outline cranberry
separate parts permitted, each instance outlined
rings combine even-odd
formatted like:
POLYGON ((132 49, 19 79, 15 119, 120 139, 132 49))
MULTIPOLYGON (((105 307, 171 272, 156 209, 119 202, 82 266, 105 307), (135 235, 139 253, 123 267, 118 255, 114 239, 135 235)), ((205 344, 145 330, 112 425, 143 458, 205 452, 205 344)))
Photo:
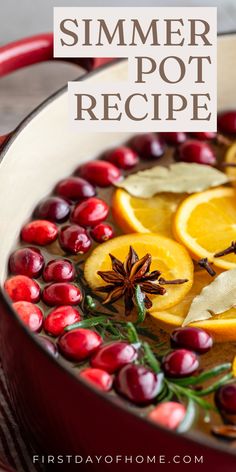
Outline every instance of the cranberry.
POLYGON ((79 328, 71 331, 67 332, 60 337, 58 341, 58 346, 60 351, 64 356, 70 360, 78 361, 82 361, 90 357, 101 344, 102 340, 101 336, 95 332, 88 329, 79 328))
POLYGON ((28 328, 33 332, 38 332, 41 330, 43 321, 43 314, 41 310, 41 309, 32 303, 27 301, 19 301, 14 303, 13 302, 13 307, 16 311, 19 317, 28 328))
POLYGON ((17 275, 10 278, 5 281, 4 287, 8 295, 13 302, 24 301, 35 303, 39 302, 40 296, 40 288, 38 284, 33 280, 26 276, 22 275, 17 275))
POLYGON ((81 316, 77 309, 70 306, 61 306, 52 310, 47 316, 44 321, 44 328, 45 332, 51 335, 56 337, 60 335, 64 332, 64 328, 81 320, 81 316))
POLYGON ((121 176, 120 170, 116 166, 109 162, 101 160, 91 161, 82 165, 77 169, 76 174, 83 178, 87 180, 92 184, 101 187, 107 187, 120 180, 121 176))
POLYGON ((185 349, 180 349, 171 352, 164 357, 162 362, 162 366, 164 371, 168 377, 185 377, 190 375, 197 370, 199 366, 199 362, 197 357, 195 353, 185 349))
POLYGON ((202 329, 193 327, 185 327, 183 328, 178 328, 173 331, 171 335, 171 343, 172 347, 179 348, 184 348, 192 350, 200 354, 204 354, 212 348, 213 342, 212 338, 207 332, 202 329))
POLYGON ((188 140, 179 146, 176 153, 176 157, 178 161, 182 161, 184 162, 201 164, 212 165, 216 165, 216 158, 213 150, 207 143, 196 140, 188 140))
POLYGON ((84 200, 84 199, 95 196, 96 194, 95 188, 87 181, 79 177, 72 176, 61 181, 57 185, 55 189, 55 193, 69 200, 76 201, 84 200))
POLYGON ((66 252, 73 254, 77 254, 79 253, 84 254, 90 249, 91 245, 91 240, 88 235, 85 229, 78 225, 68 225, 61 228, 59 235, 59 242, 62 249, 66 252))
POLYGON ((105 371, 100 369, 92 368, 87 368, 80 372, 80 377, 84 378, 86 380, 90 383, 97 387, 99 390, 106 391, 106 392, 110 390, 112 386, 113 380, 111 375, 105 371))
POLYGON ((231 134, 236 133, 236 111, 232 110, 230 111, 226 111, 222 113, 218 116, 218 125, 221 132, 227 133, 231 134))
POLYGON ((92 237, 96 242, 101 243, 102 243, 114 237, 114 231, 111 225, 103 223, 100 223, 93 228, 90 233, 92 237))
POLYGON ((164 132, 160 134, 164 139, 167 144, 174 146, 178 145, 186 141, 187 137, 187 136, 185 132, 164 132))
POLYGON ((216 132, 192 132, 191 135, 195 138, 201 140, 211 140, 216 138, 217 134, 216 132))
POLYGON ((39 249, 31 247, 25 247, 17 250, 12 253, 9 260, 9 268, 12 274, 18 274, 27 276, 31 278, 36 278, 40 276, 43 269, 44 263, 44 259, 39 249))
POLYGON ((54 197, 49 197, 40 202, 35 211, 35 216, 40 219, 53 221, 56 222, 61 222, 65 221, 68 217, 70 213, 70 206, 67 201, 59 197, 58 197, 52 196, 54 197))
POLYGON ((154 422, 158 424, 173 430, 177 429, 180 424, 184 418, 186 413, 186 409, 184 405, 177 402, 169 401, 170 402, 165 402, 158 405, 149 413, 148 418, 154 422))
POLYGON ((165 148, 163 139, 161 137, 154 133, 147 133, 143 134, 139 134, 135 136, 135 137, 131 139, 130 144, 131 148, 135 150, 140 156, 141 158, 146 159, 153 159, 161 157, 164 153, 165 148))
POLYGON ((46 337, 41 335, 42 336, 38 336, 38 339, 43 346, 49 353, 55 357, 59 356, 58 355, 58 351, 56 345, 46 337))
POLYGON ((74 209, 72 215, 72 221, 77 224, 87 227, 88 226, 95 226, 100 223, 106 219, 109 211, 108 205, 102 200, 94 197, 87 200, 83 202, 78 204, 74 209))
POLYGON ((121 395, 128 399, 132 402, 139 405, 146 405, 152 402, 152 401, 160 392, 162 388, 163 382, 163 374, 157 374, 152 371, 141 365, 128 364, 120 370, 116 376, 114 385, 117 392, 121 395))
POLYGON ((77 305, 81 301, 82 297, 80 289, 74 285, 69 283, 61 282, 59 283, 53 283, 46 286, 43 290, 42 294, 43 300, 46 304, 50 306, 73 305, 77 305))
POLYGON ((45 267, 43 273, 43 277, 46 282, 69 282, 75 279, 75 270, 73 265, 69 260, 63 259, 55 259, 53 260, 49 261, 47 265, 45 267))
POLYGON ((236 383, 230 383, 232 384, 227 384, 222 386, 216 391, 215 396, 215 401, 217 406, 221 412, 231 414, 236 414, 236 383))
POLYGON ((58 232, 57 226, 53 223, 46 220, 35 220, 26 224, 22 229, 21 233, 21 237, 24 242, 37 244, 43 246, 51 243, 56 240, 58 232))
POLYGON ((100 347, 92 358, 91 363, 92 367, 101 369, 105 370, 110 373, 113 373, 118 370, 125 365, 134 361, 137 357, 137 352, 134 346, 126 342, 116 341, 118 342, 112 342, 100 347))
POLYGON ((124 147, 119 147, 107 152, 104 157, 110 162, 111 162, 121 169, 127 170, 131 169, 137 165, 139 161, 139 159, 138 155, 135 151, 128 147, 122 146, 124 147))

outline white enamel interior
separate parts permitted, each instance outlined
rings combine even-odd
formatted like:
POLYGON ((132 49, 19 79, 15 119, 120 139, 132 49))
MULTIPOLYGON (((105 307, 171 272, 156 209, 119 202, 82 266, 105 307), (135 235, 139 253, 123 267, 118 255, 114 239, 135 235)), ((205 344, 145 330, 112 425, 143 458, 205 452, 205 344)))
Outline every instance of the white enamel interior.
MULTIPOLYGON (((38 201, 50 192, 57 181, 73 172, 77 165, 96 156, 105 149, 125 141, 130 136, 125 133, 93 133, 83 134, 72 132, 68 125, 67 91, 48 103, 36 116, 34 116, 17 136, 6 152, 0 166, 0 279, 4 279, 6 273, 9 254, 17 238, 23 222, 27 220, 38 201)), ((219 109, 223 109, 236 107, 236 95, 235 91, 236 73, 235 51, 236 47, 236 34, 220 37, 218 41, 218 101, 219 109)), ((86 79, 90 81, 105 80, 113 81, 124 80, 127 74, 127 62, 120 62, 97 73, 86 79)))

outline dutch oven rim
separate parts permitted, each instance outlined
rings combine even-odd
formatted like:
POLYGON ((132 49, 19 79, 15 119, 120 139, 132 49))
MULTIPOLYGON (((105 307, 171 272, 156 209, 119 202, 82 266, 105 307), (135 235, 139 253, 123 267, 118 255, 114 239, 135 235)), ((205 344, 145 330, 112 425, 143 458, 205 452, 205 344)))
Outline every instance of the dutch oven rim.
MULTIPOLYGON (((49 353, 43 346, 33 332, 29 331, 27 327, 22 322, 13 308, 10 299, 0 286, 0 298, 6 307, 8 311, 25 334, 40 351, 44 355, 48 358, 49 362, 51 362, 65 374, 71 377, 75 383, 79 382, 80 383, 94 394, 100 396, 103 400, 111 403, 113 407, 119 410, 121 409, 130 415, 135 415, 141 422, 145 422, 152 430, 154 435, 156 430, 163 431, 174 438, 178 433, 163 426, 156 424, 145 417, 140 416, 131 410, 128 403, 125 402, 118 404, 114 402, 112 396, 110 396, 98 389, 81 377, 77 377, 56 358, 49 353)), ((45 107, 66 92, 67 88, 67 83, 54 92, 37 106, 24 118, 10 135, 1 148, 0 153, 0 165, 10 147, 21 132, 33 118, 37 116, 45 107)), ((222 452, 230 456, 236 456, 236 451, 225 446, 226 443, 214 441, 211 437, 206 434, 200 434, 193 438, 187 432, 180 435, 191 443, 205 447, 218 452, 222 452)), ((105 64, 96 69, 86 73, 73 81, 82 81, 95 75, 102 71, 114 66, 118 63, 123 62, 127 59, 122 58, 110 63, 105 64)), ((236 35, 236 30, 234 31, 230 31, 218 33, 220 37, 236 35)))

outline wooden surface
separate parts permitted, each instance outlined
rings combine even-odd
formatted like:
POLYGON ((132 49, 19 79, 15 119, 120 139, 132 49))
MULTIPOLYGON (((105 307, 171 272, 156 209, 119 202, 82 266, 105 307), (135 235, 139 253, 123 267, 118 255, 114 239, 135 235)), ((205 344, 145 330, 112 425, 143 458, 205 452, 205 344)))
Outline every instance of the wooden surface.
POLYGON ((58 89, 66 84, 68 80, 72 80, 81 75, 82 69, 70 64, 66 64, 61 62, 55 63, 48 63, 36 65, 23 70, 20 70, 10 75, 0 79, 0 135, 13 130, 27 114, 31 111, 46 98, 58 89))

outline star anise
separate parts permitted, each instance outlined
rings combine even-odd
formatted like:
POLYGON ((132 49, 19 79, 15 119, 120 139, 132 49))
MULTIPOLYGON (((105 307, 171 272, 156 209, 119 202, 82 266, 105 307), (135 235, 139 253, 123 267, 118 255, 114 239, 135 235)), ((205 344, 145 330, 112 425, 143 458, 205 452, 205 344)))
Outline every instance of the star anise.
MULTIPOLYGON (((112 271, 98 271, 97 273, 108 285, 97 287, 96 290, 100 292, 107 293, 107 295, 103 303, 105 304, 112 303, 124 296, 125 314, 128 316, 131 312, 134 306, 135 290, 138 284, 144 296, 144 302, 146 309, 150 309, 152 305, 152 302, 146 294, 154 294, 163 295, 166 293, 166 289, 162 286, 164 281, 166 283, 175 282, 162 279, 160 281, 162 285, 153 282, 158 281, 161 274, 158 270, 150 271, 150 269, 152 258, 151 254, 147 254, 139 260, 139 258, 135 250, 130 246, 129 253, 124 263, 123 263, 111 254, 109 254, 112 265, 112 271)), ((186 279, 179 279, 176 283, 183 283, 187 281, 186 279)))

